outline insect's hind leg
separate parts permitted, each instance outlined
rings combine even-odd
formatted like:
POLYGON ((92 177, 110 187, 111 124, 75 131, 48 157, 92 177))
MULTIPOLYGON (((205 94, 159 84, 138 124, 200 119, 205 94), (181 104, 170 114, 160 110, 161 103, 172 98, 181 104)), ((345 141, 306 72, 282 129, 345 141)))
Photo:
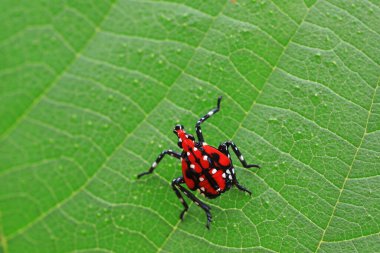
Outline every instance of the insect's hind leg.
MULTIPOLYGON (((210 213, 211 208, 196 197, 189 191, 180 184, 184 183, 183 178, 184 177, 181 177, 174 180, 173 179, 172 185, 174 190, 174 187, 178 187, 183 193, 184 194, 197 205, 200 207, 205 211, 207 219, 206 227, 209 229, 210 227, 210 222, 212 222, 212 218, 211 211, 210 213)), ((188 207, 185 207, 185 210, 180 214, 181 219, 183 218, 183 214, 187 211, 188 207)), ((178 195, 176 191, 177 197, 178 195)))
POLYGON ((176 186, 182 183, 184 183, 184 181, 183 177, 179 177, 175 179, 174 179, 171 184, 172 188, 176 194, 178 198, 182 204, 184 208, 180 215, 180 219, 183 220, 183 217, 185 213, 188 209, 188 205, 187 204, 183 198, 180 192, 177 188, 176 186))
POLYGON ((161 153, 153 163, 150 168, 147 172, 145 172, 138 174, 137 178, 139 178, 145 175, 150 174, 152 173, 159 163, 163 158, 165 155, 169 155, 178 159, 182 158, 181 157, 181 154, 171 150, 166 150, 162 152, 161 153))
POLYGON ((200 125, 201 124, 209 118, 220 110, 220 105, 222 97, 223 96, 218 97, 217 106, 217 107, 211 110, 204 116, 197 121, 196 126, 196 131, 197 137, 199 142, 204 142, 204 140, 200 125))

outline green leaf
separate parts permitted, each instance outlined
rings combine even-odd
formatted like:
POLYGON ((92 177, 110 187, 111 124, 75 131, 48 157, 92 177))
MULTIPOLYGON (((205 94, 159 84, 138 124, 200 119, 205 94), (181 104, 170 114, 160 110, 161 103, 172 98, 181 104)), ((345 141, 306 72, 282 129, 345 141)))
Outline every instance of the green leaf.
POLYGON ((374 252, 379 250, 380 240, 380 32, 380 5, 378 1, 299 0, 295 1, 207 1, 197 0, 137 1, 19 1, 3 0, 0 4, 1 13, 0 48, 0 252, 309 252, 374 252), (172 128, 179 121, 193 134, 195 121, 216 105, 218 95, 223 95, 222 110, 202 126, 207 143, 217 146, 220 142, 231 139, 239 146, 248 162, 261 164, 260 170, 242 168, 234 156, 237 176, 241 183, 253 192, 252 198, 234 188, 215 200, 204 200, 212 207, 213 221, 209 232, 205 227, 206 218, 203 211, 192 203, 183 222, 178 218, 182 208, 170 186, 171 179, 181 175, 180 163, 175 159, 165 158, 152 175, 136 180, 136 174, 146 171, 162 150, 177 147, 172 128))

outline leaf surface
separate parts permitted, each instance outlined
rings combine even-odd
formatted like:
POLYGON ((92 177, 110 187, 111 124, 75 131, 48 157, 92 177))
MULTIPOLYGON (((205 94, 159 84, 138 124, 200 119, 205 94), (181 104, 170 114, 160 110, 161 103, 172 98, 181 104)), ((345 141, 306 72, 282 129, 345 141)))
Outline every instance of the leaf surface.
POLYGON ((374 252, 380 250, 380 126, 380 4, 376 1, 271 1, 197 1, 191 0, 153 1, 113 1, 47 2, 42 1, 1 1, 0 67, 0 252, 294 252, 374 252), (213 221, 210 232, 205 228, 205 213, 193 203, 182 222, 177 218, 182 209, 169 183, 181 174, 180 162, 166 157, 152 175, 136 180, 136 174, 146 171, 162 150, 178 147, 171 128, 179 122, 194 134, 194 123, 216 104, 218 95, 223 95, 222 110, 206 122, 202 128, 207 143, 216 146, 230 138, 238 145, 248 162, 260 164, 261 170, 244 169, 233 156, 239 182, 253 192, 252 198, 234 188, 215 200, 204 200, 212 207, 213 221))

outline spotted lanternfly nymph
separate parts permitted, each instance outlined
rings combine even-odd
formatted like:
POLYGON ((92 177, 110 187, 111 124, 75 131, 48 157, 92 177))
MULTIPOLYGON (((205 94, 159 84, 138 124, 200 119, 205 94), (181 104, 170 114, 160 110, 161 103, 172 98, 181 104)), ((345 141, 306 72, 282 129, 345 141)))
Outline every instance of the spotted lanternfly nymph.
POLYGON ((183 219, 184 214, 188 209, 188 205, 182 197, 181 192, 197 205, 201 207, 206 212, 207 220, 206 227, 209 228, 212 217, 210 210, 211 208, 200 200, 182 185, 185 183, 189 189, 193 191, 198 190, 204 196, 211 199, 219 196, 230 189, 234 185, 240 190, 251 194, 251 192, 239 183, 236 177, 230 154, 228 149, 231 147, 241 163, 245 168, 249 168, 253 167, 260 168, 257 164, 247 164, 237 146, 231 141, 227 141, 221 144, 216 148, 207 144, 204 140, 200 125, 209 118, 220 110, 220 105, 222 97, 218 97, 217 107, 211 110, 204 116, 198 120, 195 126, 198 142, 195 140, 194 136, 186 133, 182 125, 176 125, 173 131, 178 136, 178 146, 182 149, 181 153, 170 150, 163 151, 152 165, 148 171, 138 175, 138 178, 148 174, 152 173, 164 156, 169 155, 181 160, 182 166, 182 176, 177 178, 172 181, 172 188, 182 204, 184 208, 180 215, 180 219, 183 219))

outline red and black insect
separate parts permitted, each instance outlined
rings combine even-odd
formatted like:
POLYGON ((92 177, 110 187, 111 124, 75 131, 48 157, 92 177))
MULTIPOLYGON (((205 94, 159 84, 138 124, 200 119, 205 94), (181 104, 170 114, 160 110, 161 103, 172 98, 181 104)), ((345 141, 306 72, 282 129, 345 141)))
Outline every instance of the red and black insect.
POLYGON ((232 161, 228 150, 230 146, 241 163, 245 168, 249 168, 253 167, 260 168, 257 164, 247 164, 243 156, 235 144, 231 141, 227 141, 221 144, 216 148, 207 144, 204 140, 200 125, 209 118, 220 110, 220 105, 222 97, 218 97, 217 107, 211 110, 204 116, 198 120, 195 127, 198 140, 198 143, 191 134, 186 133, 182 125, 176 125, 173 131, 178 136, 178 145, 182 150, 182 154, 171 150, 166 150, 161 153, 148 171, 138 175, 138 178, 147 174, 152 173, 164 156, 169 155, 181 160, 182 164, 182 176, 177 178, 172 181, 172 187, 184 208, 179 217, 183 219, 184 214, 188 209, 188 205, 182 197, 181 192, 187 196, 192 201, 206 212, 207 220, 206 226, 208 229, 213 217, 210 212, 211 208, 196 197, 188 190, 181 185, 185 183, 190 190, 198 190, 204 196, 211 199, 217 197, 221 194, 227 191, 234 185, 240 190, 251 194, 251 192, 239 183, 236 177, 232 161))

